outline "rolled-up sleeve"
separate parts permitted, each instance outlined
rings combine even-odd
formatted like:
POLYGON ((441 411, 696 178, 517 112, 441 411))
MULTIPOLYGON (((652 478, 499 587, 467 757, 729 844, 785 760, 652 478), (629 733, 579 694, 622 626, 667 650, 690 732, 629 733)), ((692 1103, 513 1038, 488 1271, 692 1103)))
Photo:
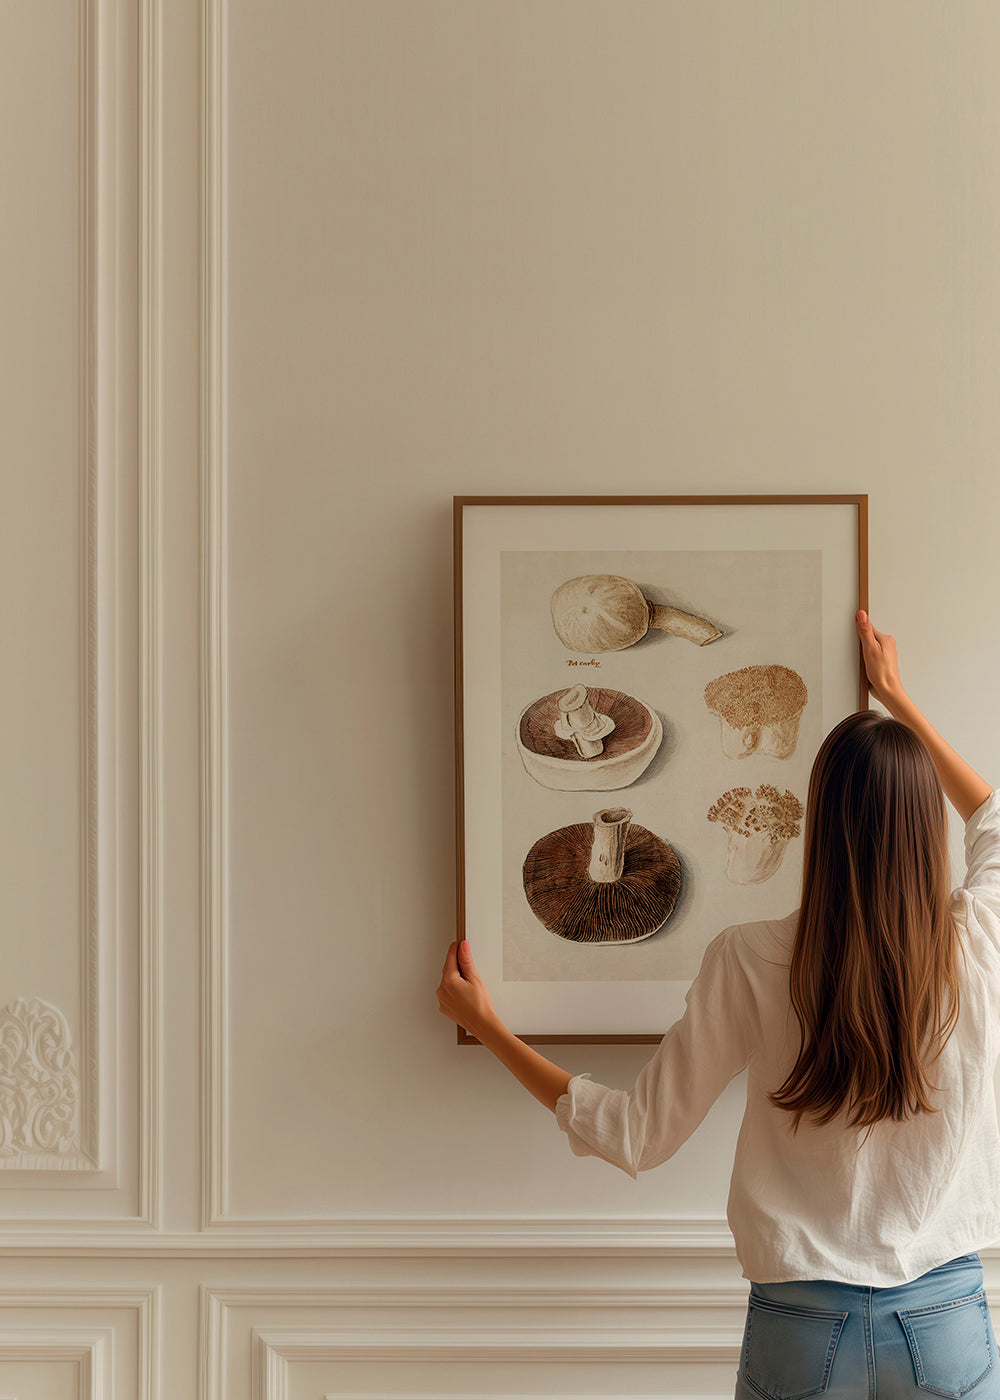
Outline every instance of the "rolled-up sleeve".
POLYGON ((1000 792, 994 790, 968 819, 965 829, 965 850, 967 870, 963 888, 970 893, 1000 906, 1000 792))
POLYGON ((960 894, 970 902, 972 918, 996 949, 1000 953, 1000 791, 994 790, 968 819, 965 828, 965 851, 967 871, 960 894))
POLYGON ((556 1106, 556 1118, 575 1155, 599 1157, 634 1177, 670 1158, 698 1126, 730 1080, 747 1065, 746 982, 732 942, 738 928, 724 930, 707 948, 700 970, 687 995, 685 1014, 671 1027, 629 1091, 611 1089, 581 1075, 574 1077, 556 1106))

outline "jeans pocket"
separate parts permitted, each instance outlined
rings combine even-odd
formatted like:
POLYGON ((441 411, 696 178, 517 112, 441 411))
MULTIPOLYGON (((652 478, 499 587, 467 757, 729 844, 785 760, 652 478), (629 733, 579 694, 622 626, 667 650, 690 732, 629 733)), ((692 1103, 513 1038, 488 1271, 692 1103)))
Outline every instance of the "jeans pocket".
POLYGON ((984 1291, 981 1289, 971 1296, 922 1308, 897 1312, 909 1345, 919 1388, 951 1400, 966 1395, 985 1379, 992 1369, 991 1325, 984 1291))
POLYGON ((769 1400, 800 1400, 823 1393, 827 1388, 838 1342, 848 1314, 777 1304, 750 1296, 741 1362, 741 1377, 752 1390, 769 1400))

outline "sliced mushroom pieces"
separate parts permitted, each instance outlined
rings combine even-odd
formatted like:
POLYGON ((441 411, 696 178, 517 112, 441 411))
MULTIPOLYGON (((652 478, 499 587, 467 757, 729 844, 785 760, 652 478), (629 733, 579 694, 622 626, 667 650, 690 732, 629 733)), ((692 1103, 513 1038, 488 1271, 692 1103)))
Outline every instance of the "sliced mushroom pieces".
POLYGON ((623 649, 639 641, 650 628, 667 631, 702 646, 723 635, 712 622, 680 610, 648 601, 636 583, 620 576, 601 574, 574 578, 561 585, 554 593, 550 604, 555 632, 568 649, 589 654, 623 649))
POLYGON ((550 832, 533 845, 523 865, 523 884, 530 908, 544 926, 558 936, 577 943, 622 944, 644 940, 656 932, 673 911, 681 886, 680 862, 671 847, 658 836, 631 822, 632 812, 626 808, 610 808, 595 813, 592 823, 578 824, 550 832))
POLYGON ((586 687, 579 684, 562 695, 558 702, 560 716, 553 726, 557 737, 571 741, 580 758, 591 758, 603 754, 604 740, 615 729, 615 721, 608 715, 595 711, 589 699, 586 687))

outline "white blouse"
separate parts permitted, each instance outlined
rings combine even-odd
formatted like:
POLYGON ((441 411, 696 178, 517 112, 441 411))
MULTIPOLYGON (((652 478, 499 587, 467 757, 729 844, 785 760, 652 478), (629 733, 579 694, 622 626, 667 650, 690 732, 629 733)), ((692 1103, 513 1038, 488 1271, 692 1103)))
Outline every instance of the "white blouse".
POLYGON ((798 910, 781 920, 730 926, 711 943, 687 996, 684 1016, 672 1026, 630 1091, 614 1090, 575 1075, 555 1111, 575 1155, 596 1155, 634 1176, 669 1159, 693 1132, 730 1079, 748 1067, 746 1107, 736 1149, 727 1213, 744 1276, 759 1283, 822 1278, 878 1287, 898 1285, 1000 1238, 1000 1139, 992 1075, 1000 1050, 1000 791, 993 791, 966 824, 967 879, 952 897, 965 965, 958 1024, 930 1073, 939 1112, 877 1124, 864 1142, 864 1130, 847 1128, 844 1114, 822 1128, 803 1117, 797 1134, 791 1132, 792 1115, 773 1106, 766 1095, 784 1082, 798 1056, 799 1029, 789 998, 788 969, 798 910))

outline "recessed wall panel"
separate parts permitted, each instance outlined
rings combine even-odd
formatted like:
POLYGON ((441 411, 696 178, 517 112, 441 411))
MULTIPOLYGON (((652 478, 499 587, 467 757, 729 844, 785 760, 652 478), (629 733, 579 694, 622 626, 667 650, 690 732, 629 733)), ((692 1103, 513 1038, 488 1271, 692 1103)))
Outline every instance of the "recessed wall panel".
POLYGON ((0 17, 0 161, 6 200, 0 228, 0 363, 5 441, 5 509, 0 515, 0 622, 5 648, 0 727, 4 735, 0 850, 0 1218, 135 1216, 138 1212, 139 1077, 135 1054, 122 1054, 123 1041, 138 1043, 137 799, 138 737, 137 418, 137 41, 141 0, 49 0, 36 6, 5 6, 0 17))
POLYGON ((0 598, 6 683, 0 690, 0 727, 5 736, 4 802, 0 808, 0 847, 5 853, 0 905, 3 952, 0 969, 0 1066, 18 1081, 26 1101, 0 1096, 0 1167, 21 1153, 79 1154, 86 1135, 80 1112, 81 979, 89 913, 87 891, 90 693, 87 648, 87 530, 90 417, 85 395, 92 382, 85 337, 88 308, 85 65, 81 60, 89 8, 66 0, 61 4, 4 7, 0 20, 0 150, 8 198, 0 225, 0 303, 4 308, 4 332, 0 340, 0 381, 4 386, 6 508, 0 515, 0 598), (28 1068, 45 1075, 66 1121, 33 1122, 28 1068), (43 1045, 55 1041, 50 1075, 43 1045))

